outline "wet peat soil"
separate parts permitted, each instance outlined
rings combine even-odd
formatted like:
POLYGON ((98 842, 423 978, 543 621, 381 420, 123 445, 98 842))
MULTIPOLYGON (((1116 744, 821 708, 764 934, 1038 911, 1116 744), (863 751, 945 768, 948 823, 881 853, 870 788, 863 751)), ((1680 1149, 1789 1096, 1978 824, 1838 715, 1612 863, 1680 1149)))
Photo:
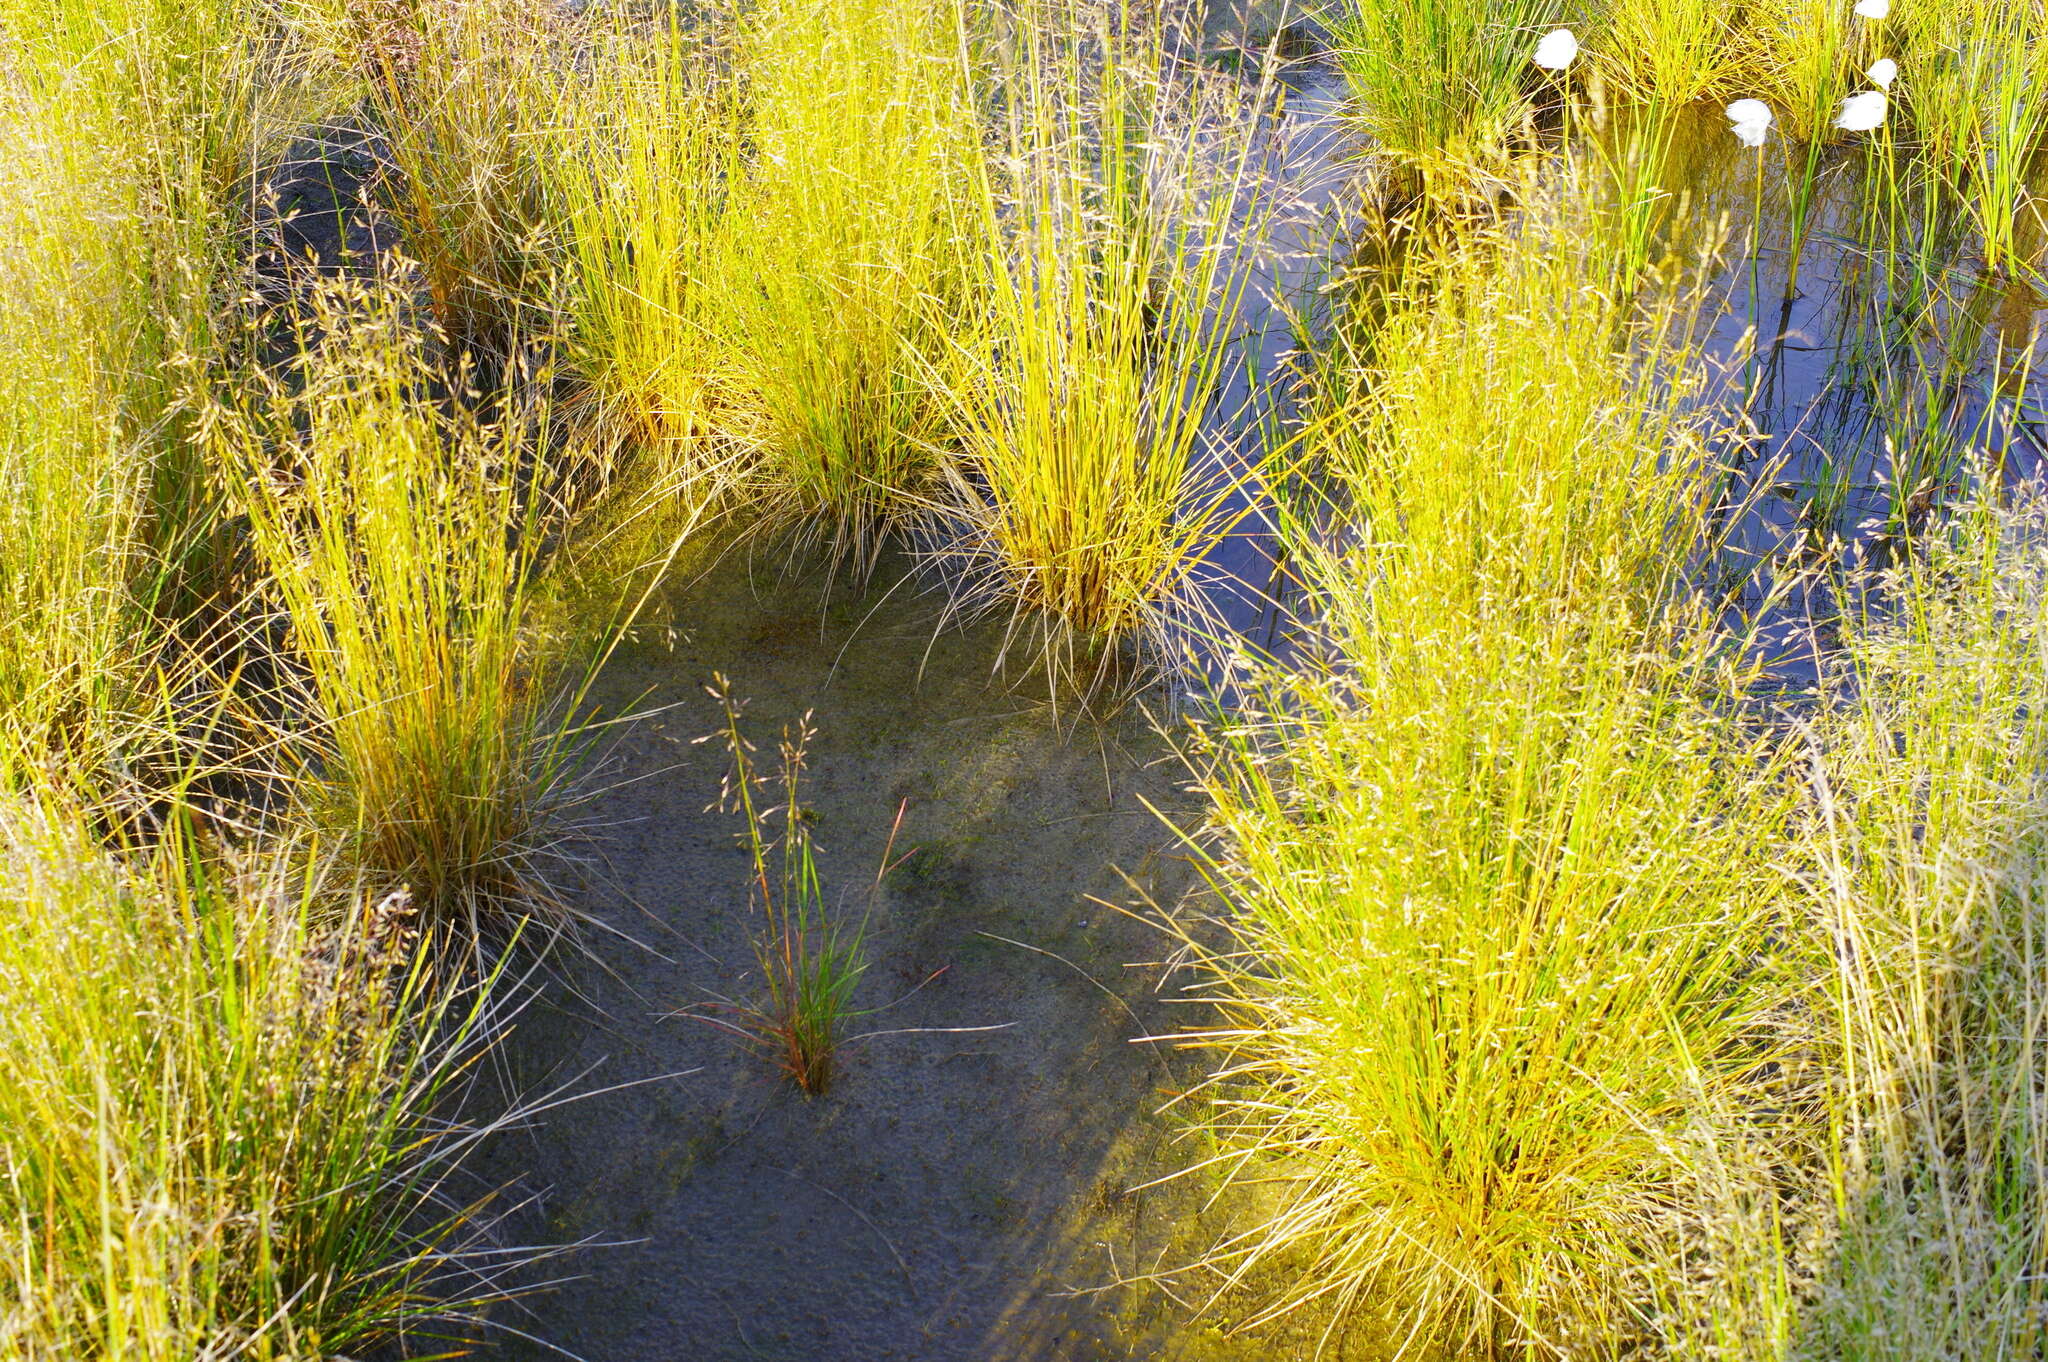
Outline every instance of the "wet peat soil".
POLYGON ((1170 902, 1195 880, 1164 814, 1191 820, 1180 760, 1137 707, 1101 723, 1049 711, 1041 684, 992 678, 1000 628, 937 632, 935 606, 906 587, 861 598, 730 560, 662 605, 607 668, 596 701, 604 712, 647 716, 614 730, 593 805, 603 863, 577 897, 591 953, 532 1003, 499 1057, 517 1093, 592 1092, 495 1139, 477 1173, 531 1201, 502 1228, 515 1242, 588 1245, 547 1266, 570 1280, 500 1310, 501 1321, 552 1346, 506 1337, 497 1356, 635 1362, 1265 1359, 1313 1352, 1272 1334, 1229 1338, 1227 1308, 1194 1316, 1189 1289, 1117 1281, 1192 1256, 1228 1226, 1210 1180, 1137 1187, 1202 1157, 1182 1118, 1158 1108, 1200 1075, 1167 1046, 1137 1041, 1202 1019, 1170 1000, 1187 981, 1153 966, 1172 946, 1159 930, 1098 903, 1170 902), (851 1030, 895 1032, 847 1045, 830 1091, 808 1100, 765 1059, 703 1019, 672 1014, 721 996, 752 1001, 760 985, 739 820, 713 809, 728 758, 711 734, 721 719, 704 686, 723 671, 766 758, 784 726, 814 714, 805 796, 830 899, 850 925, 867 916, 868 968, 851 1030), (893 871, 874 888, 900 807, 893 871))

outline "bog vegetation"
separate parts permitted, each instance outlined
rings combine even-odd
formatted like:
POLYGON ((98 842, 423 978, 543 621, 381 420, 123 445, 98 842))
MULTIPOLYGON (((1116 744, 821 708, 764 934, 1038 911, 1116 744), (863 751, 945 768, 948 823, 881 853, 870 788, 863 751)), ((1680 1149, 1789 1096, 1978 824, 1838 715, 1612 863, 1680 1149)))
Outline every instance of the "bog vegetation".
MULTIPOLYGON (((577 852, 585 686, 648 592, 734 544, 826 557, 852 587, 903 561, 955 618, 1002 616, 1006 668, 1067 724, 1152 686, 1210 814, 1190 843, 1208 891, 1159 913, 1190 963, 1189 1047, 1211 1076, 1183 1101, 1247 1226, 1183 1267, 1247 1331, 1290 1311, 1391 1357, 2034 1358, 2048 1338, 2048 520, 2031 349, 2039 315, 2048 15, 2038 0, 1346 0, 1311 13, 1002 0, 737 0, 730 6, 439 0, 0 0, 0 1216, 0 1357, 35 1359, 344 1358, 390 1342, 424 1356, 477 1336, 501 1282, 489 1217, 452 1176, 481 1129, 451 1119, 530 969, 579 930, 562 874, 577 852), (1230 410, 1272 228, 1290 209, 1273 134, 1303 68, 1340 71, 1355 176, 1323 240, 1329 286, 1299 302, 1283 419, 1230 410), (1256 525, 1292 626, 1271 640, 1234 637, 1210 592, 1219 555, 1256 525), (1830 362, 1802 403, 1787 361, 1823 331, 1830 362)), ((823 933, 789 757, 781 866, 747 805, 770 933, 763 1026, 802 1085, 822 1088, 861 946, 823 933)))

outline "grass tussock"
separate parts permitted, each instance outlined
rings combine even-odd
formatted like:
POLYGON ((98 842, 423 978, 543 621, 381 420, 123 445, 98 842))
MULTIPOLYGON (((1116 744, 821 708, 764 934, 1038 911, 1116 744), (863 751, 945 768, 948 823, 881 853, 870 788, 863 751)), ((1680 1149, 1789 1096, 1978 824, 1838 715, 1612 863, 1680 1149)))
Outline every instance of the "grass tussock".
POLYGON ((546 886, 574 751, 562 722, 567 701, 535 630, 534 580, 546 530, 547 489, 527 462, 537 450, 568 459, 551 441, 545 415, 515 390, 488 416, 434 363, 428 334, 411 325, 399 299, 386 292, 337 289, 320 301, 320 326, 293 375, 215 413, 212 448, 236 481, 237 500, 289 631, 289 663, 302 670, 311 726, 307 816, 376 883, 406 887, 447 939, 475 941, 504 930, 506 916, 555 913, 546 886))
POLYGON ((1528 117, 1527 93, 1534 84, 1530 55, 1540 34, 1563 20, 1564 7, 1555 0, 1361 0, 1343 9, 1334 27, 1338 60, 1356 96, 1360 119, 1378 144, 1439 180, 1461 181, 1474 170, 1494 165, 1506 140, 1528 117))
POLYGON ((747 101, 751 154, 731 204, 719 306, 742 394, 757 407, 761 491, 767 515, 792 524, 815 526, 840 551, 867 562, 878 540, 930 484, 944 409, 929 375, 942 362, 949 332, 974 305, 969 259, 955 225, 963 190, 980 156, 981 124, 966 84, 964 16, 945 0, 781 0, 759 7, 743 35, 738 74, 747 101))
POLYGON ((558 63, 571 59, 574 23, 554 7, 493 0, 347 0, 322 14, 327 22, 314 30, 343 49, 325 54, 352 72, 383 141, 385 169, 377 184, 404 238, 406 253, 420 268, 436 327, 456 343, 499 355, 552 314, 553 224, 547 212, 541 163, 551 105, 545 97, 558 63))
POLYGON ((124 185, 82 142, 36 145, 23 122, 37 115, 20 107, 9 111, 8 191, 0 196, 10 268, 0 286, 0 341, 8 361, 0 378, 0 470, 12 491, 0 512, 10 550, 0 568, 0 598, 11 624, 0 638, 0 703, 15 761, 61 749, 92 765, 92 752, 109 741, 112 714, 138 684, 133 647, 136 601, 129 588, 146 571, 137 545, 147 509, 145 460, 133 454, 138 397, 127 391, 128 351, 139 339, 89 297, 119 295, 138 267, 136 244, 86 229, 95 203, 124 185))
POLYGON ((0 712, 6 719, 0 761, 63 766, 90 782, 128 746, 159 624, 187 624, 224 582, 217 485, 190 445, 191 361, 218 345, 216 294, 228 272, 220 240, 247 185, 241 168, 270 125, 251 93, 261 83, 287 113, 301 97, 256 40, 262 17, 243 6, 134 3, 87 9, 11 5, 0 9, 0 35, 8 54, 0 80, 0 336, 0 543, 0 603, 11 625, 0 633, 0 712))
POLYGON ((1816 946, 1829 948, 1817 1048, 1829 1058, 1828 1105, 1839 1123, 1829 1147, 1830 1200, 1842 1209, 1826 1261, 1811 1269, 1813 1306, 1798 1345, 1803 1354, 1890 1357, 2028 1356, 2043 1346, 2040 1225, 2048 1194, 2040 1032, 2044 1016, 2041 763, 2048 747, 2042 708, 2048 668, 2040 505, 1968 507, 1913 563, 1880 576, 1848 639, 1840 670, 1841 701, 1811 731, 1811 828, 1802 848, 1816 946))
POLYGON ((8 998, 0 1040, 0 1352, 32 1362, 101 1358, 176 1360, 346 1355, 405 1329, 433 1338, 463 1305, 458 1260, 469 1233, 460 1202, 443 1199, 464 1134, 434 1114, 473 1054, 477 1017, 452 995, 436 998, 410 960, 416 925, 402 896, 334 895, 284 861, 235 858, 183 821, 156 846, 123 855, 100 848, 74 813, 11 798, 0 812, 0 979, 8 998))
POLYGON ((583 70, 563 80, 554 97, 558 112, 547 156, 549 215, 566 226, 567 359, 584 381, 600 427, 618 430, 654 466, 674 495, 687 498, 703 487, 727 484, 731 453, 755 443, 751 406, 736 394, 739 380, 717 330, 717 270, 728 197, 740 171, 740 124, 733 91, 719 77, 723 54, 676 25, 655 29, 623 24, 598 30, 583 70))
POLYGON ((1672 1239, 1658 1318, 1667 1352, 1685 1359, 1961 1358, 2030 1356, 2042 1347, 2039 1226, 2048 1203, 2041 1105, 2041 691, 2044 684, 2041 505, 1969 504, 1922 542, 1912 562, 1865 574, 1827 685, 1832 702, 1795 726, 1801 806, 1782 869, 1783 933, 1772 949, 1800 990, 1784 1017, 1788 1062, 1775 1100, 1744 1103, 1712 1140, 1694 1137, 1685 1155, 1699 1177, 1687 1224, 1672 1239))
POLYGON ((1163 25, 1115 36, 1078 25, 1049 37, 1033 34, 1011 92, 1000 157, 983 169, 973 222, 990 310, 985 328, 962 333, 949 363, 957 449, 930 518, 937 555, 957 574, 956 601, 964 612, 1009 611, 1058 686, 1079 676, 1087 686, 1121 642, 1164 650, 1175 621, 1201 611, 1196 590, 1207 554, 1227 536, 1250 503, 1240 492, 1261 475, 1262 454, 1247 459, 1218 432, 1218 404, 1236 355, 1231 350, 1263 205, 1251 168, 1257 127, 1238 97, 1171 73, 1163 48, 1176 35, 1163 25))
POLYGON ((1679 106, 1723 88, 1731 78, 1730 30, 1737 19, 1727 6, 1701 0, 1609 0, 1590 39, 1595 59, 1620 93, 1637 101, 1679 106))
POLYGON ((1561 248, 1570 227, 1550 221, 1440 267, 1429 303, 1392 319, 1355 375, 1362 391, 1320 433, 1357 539, 1307 566, 1335 656, 1327 670, 1269 677, 1262 706, 1210 728, 1197 768, 1216 815, 1211 879, 1232 908, 1206 955, 1222 1023, 1195 1043, 1216 1049, 1219 1157, 1286 1180, 1277 1210, 1212 1261, 1232 1282, 1273 1260, 1301 1272, 1267 1316, 1312 1302, 1387 1315, 1393 1330, 1478 1355, 1548 1345, 1611 1350, 1637 1333, 1650 1289, 1641 1257, 1655 1224, 1689 1178, 1671 1136, 1707 1098, 1731 1101, 1773 1053, 1769 1022, 1785 986, 1759 962, 1776 927, 1769 854, 1791 811, 1783 753, 1765 737, 1747 735, 1705 693, 1728 680, 1682 584, 1686 546, 1702 540, 1706 429, 1685 411, 1687 357, 1641 333, 1636 359, 1620 352, 1628 318, 1561 248))

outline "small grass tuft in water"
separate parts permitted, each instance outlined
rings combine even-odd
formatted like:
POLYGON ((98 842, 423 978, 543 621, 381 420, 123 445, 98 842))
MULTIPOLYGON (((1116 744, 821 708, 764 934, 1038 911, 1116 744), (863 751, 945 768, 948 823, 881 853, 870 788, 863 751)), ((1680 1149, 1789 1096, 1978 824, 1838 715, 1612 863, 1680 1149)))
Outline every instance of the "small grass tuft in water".
POLYGON ((830 1085, 846 1021, 860 1014, 853 1008, 853 994, 866 970, 865 922, 849 931, 827 909, 806 812, 800 800, 805 751, 813 732, 809 714, 781 735, 775 770, 759 770, 754 747, 741 730, 742 705, 722 674, 706 689, 721 708, 726 722, 715 736, 723 741, 732 762, 719 804, 744 819, 743 840, 750 858, 749 898, 762 914, 765 930, 755 941, 767 997, 758 1005, 724 1004, 707 1019, 763 1050, 807 1097, 821 1095, 830 1085), (781 801, 764 805, 763 796, 781 801))

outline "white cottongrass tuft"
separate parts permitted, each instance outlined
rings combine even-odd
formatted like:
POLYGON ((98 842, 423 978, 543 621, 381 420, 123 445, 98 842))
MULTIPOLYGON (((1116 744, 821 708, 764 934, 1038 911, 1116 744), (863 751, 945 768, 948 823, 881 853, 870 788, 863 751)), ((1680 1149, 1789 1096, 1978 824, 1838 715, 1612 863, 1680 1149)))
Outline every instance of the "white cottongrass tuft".
POLYGON ((1888 15, 1890 7, 1890 0, 1856 0, 1853 13, 1864 18, 1875 20, 1885 19, 1888 15))
POLYGON ((1865 74, 1881 90, 1889 90, 1898 73, 1897 63, 1889 58, 1881 58, 1872 65, 1865 74))
POLYGON ((1547 33, 1538 44, 1532 59, 1536 65, 1547 70, 1564 70, 1578 57, 1580 48, 1574 32, 1567 28, 1560 28, 1547 33))
POLYGON ((1740 99, 1727 106, 1726 113, 1739 140, 1747 147, 1761 147, 1774 117, 1771 107, 1759 99, 1740 99))
POLYGON ((1866 91, 1847 97, 1834 122, 1835 127, 1851 132, 1868 132, 1884 124, 1888 108, 1888 98, 1882 91, 1866 91))

